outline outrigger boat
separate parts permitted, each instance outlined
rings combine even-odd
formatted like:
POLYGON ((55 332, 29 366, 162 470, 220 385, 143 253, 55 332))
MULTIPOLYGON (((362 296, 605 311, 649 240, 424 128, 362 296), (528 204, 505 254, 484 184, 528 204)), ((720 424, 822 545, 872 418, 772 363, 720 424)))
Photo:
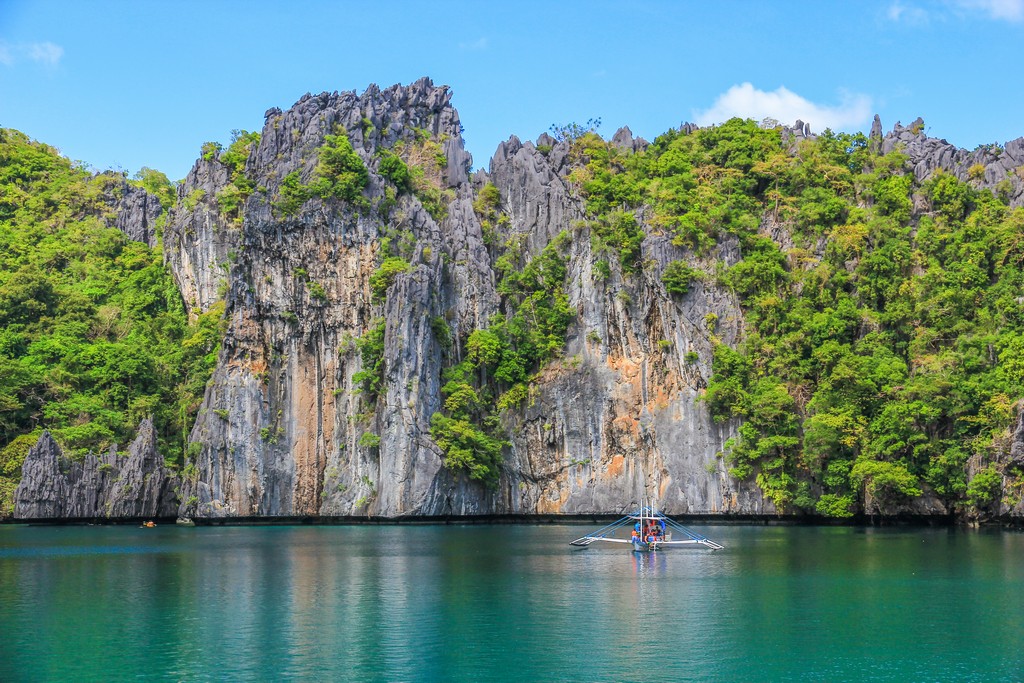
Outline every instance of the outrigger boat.
POLYGON ((607 542, 631 545, 635 552, 653 552, 664 549, 694 545, 701 545, 714 550, 722 550, 723 546, 683 526, 651 506, 641 506, 638 510, 610 524, 569 543, 574 546, 586 547, 595 542, 607 542), (616 537, 616 533, 622 530, 632 532, 631 538, 616 537), (680 538, 672 538, 675 534, 680 538))

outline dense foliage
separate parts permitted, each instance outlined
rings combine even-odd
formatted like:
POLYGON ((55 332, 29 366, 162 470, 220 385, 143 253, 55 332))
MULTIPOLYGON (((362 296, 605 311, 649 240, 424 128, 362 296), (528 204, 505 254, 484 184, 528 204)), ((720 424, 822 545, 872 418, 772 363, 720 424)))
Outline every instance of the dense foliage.
POLYGON ((725 452, 735 477, 753 478, 780 510, 801 509, 831 516, 849 516, 861 503, 868 512, 887 513, 929 489, 951 504, 980 508, 1000 499, 1004 474, 1011 484, 1006 493, 1019 489, 1022 472, 995 462, 1008 446, 1010 424, 1024 391, 1024 240, 1024 209, 1009 210, 1000 198, 941 172, 918 184, 903 153, 872 154, 863 135, 825 133, 816 140, 785 144, 779 129, 764 129, 750 121, 735 120, 690 134, 671 130, 641 153, 623 151, 587 131, 571 142, 577 165, 568 177, 585 199, 596 244, 617 255, 626 276, 641 267, 634 217, 646 216, 646 230, 667 233, 677 245, 706 258, 723 238, 739 244, 743 260, 705 275, 682 262, 671 263, 660 276, 670 294, 684 295, 697 277, 734 291, 743 303, 747 328, 738 349, 718 345, 705 401, 716 419, 740 418, 739 434, 725 452), (985 467, 969 482, 967 463, 971 459, 985 467))
MULTIPOLYGON (((115 202, 125 182, 120 174, 89 174, 47 146, 33 142, 17 131, 0 129, 0 505, 8 511, 25 454, 43 429, 49 429, 71 457, 107 449, 112 443, 127 444, 141 419, 153 415, 158 428, 161 452, 170 462, 179 462, 186 437, 216 359, 220 337, 221 306, 189 325, 180 295, 158 251, 128 239, 112 226, 115 202)), ((167 183, 164 175, 144 168, 137 181, 167 200, 167 183)))

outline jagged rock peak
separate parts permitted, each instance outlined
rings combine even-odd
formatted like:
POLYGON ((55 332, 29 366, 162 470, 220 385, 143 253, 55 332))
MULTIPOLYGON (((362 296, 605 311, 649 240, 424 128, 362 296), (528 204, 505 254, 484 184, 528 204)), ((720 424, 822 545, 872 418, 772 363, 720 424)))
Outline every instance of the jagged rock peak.
POLYGON ((93 518, 114 518, 167 517, 173 515, 178 506, 174 491, 178 483, 177 477, 163 466, 163 461, 157 450, 156 433, 151 419, 145 419, 139 426, 138 436, 129 447, 127 457, 120 457, 115 445, 101 458, 89 453, 83 461, 72 461, 65 457, 57 442, 45 431, 25 459, 22 479, 15 493, 14 517, 18 519, 93 518))
POLYGON ((37 443, 31 448, 22 466, 22 478, 15 492, 15 508, 14 517, 23 519, 36 518, 42 519, 63 517, 67 500, 67 487, 65 478, 61 471, 62 454, 59 446, 48 431, 44 431, 37 443))
POLYGON ((123 195, 117 205, 117 214, 115 226, 132 240, 145 243, 151 248, 157 247, 156 222, 163 210, 158 197, 144 189, 125 182, 123 190, 123 195))
POLYGON ((612 144, 622 149, 636 152, 645 149, 650 144, 642 138, 634 138, 631 129, 627 126, 623 126, 616 131, 611 140, 612 144))
POLYGON ((971 151, 957 147, 944 139, 928 137, 924 120, 919 116, 908 126, 903 126, 899 121, 881 141, 881 153, 886 154, 899 149, 909 157, 910 164, 917 181, 924 181, 938 171, 949 173, 978 188, 1000 193, 1012 208, 1024 205, 1024 182, 1016 170, 1024 164, 1024 138, 1018 138, 1003 144, 982 145, 971 151))
POLYGON ((881 120, 878 114, 875 114, 869 136, 869 150, 874 154, 880 154, 882 147, 882 140, 883 136, 881 120))
POLYGON ((448 161, 447 180, 451 187, 467 180, 472 158, 465 150, 461 135, 462 128, 457 111, 451 105, 452 92, 448 85, 435 86, 429 78, 424 77, 406 86, 395 84, 383 90, 373 83, 359 95, 355 91, 306 93, 286 112, 273 108, 266 112, 266 120, 259 147, 251 153, 248 172, 276 171, 281 177, 292 170, 299 170, 313 156, 311 152, 322 143, 324 136, 343 128, 355 148, 364 152, 368 158, 379 148, 390 148, 400 139, 411 137, 416 130, 424 130, 441 143, 448 161))

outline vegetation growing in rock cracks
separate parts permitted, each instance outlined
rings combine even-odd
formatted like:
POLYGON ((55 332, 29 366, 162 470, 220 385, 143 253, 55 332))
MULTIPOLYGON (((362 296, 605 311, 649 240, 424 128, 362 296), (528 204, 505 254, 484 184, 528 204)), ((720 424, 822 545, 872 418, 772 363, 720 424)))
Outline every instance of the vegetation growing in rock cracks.
POLYGON ((500 424, 500 411, 517 406, 527 399, 531 375, 562 351, 570 322, 575 318, 565 293, 566 263, 562 254, 570 240, 568 233, 562 233, 533 258, 526 261, 514 237, 496 264, 501 276, 498 291, 502 295, 505 313, 494 316, 486 329, 474 330, 465 341, 465 358, 445 371, 443 377, 444 411, 433 414, 430 433, 444 453, 446 466, 466 471, 473 478, 495 486, 500 470, 501 450, 508 443, 500 424))
POLYGON ((229 184, 217 194, 216 201, 222 215, 238 223, 241 219, 241 210, 245 201, 255 189, 255 184, 245 173, 245 166, 252 148, 258 145, 260 140, 260 133, 234 129, 231 133, 232 140, 228 148, 219 152, 214 158, 229 169, 229 184))
POLYGON ((284 177, 278 189, 278 198, 274 203, 275 212, 281 216, 290 216, 296 213, 306 201, 314 197, 324 200, 340 200, 360 210, 364 210, 370 205, 363 193, 369 182, 369 172, 343 130, 339 129, 336 134, 326 134, 323 144, 317 150, 317 163, 309 183, 301 183, 301 171, 293 171, 284 177))

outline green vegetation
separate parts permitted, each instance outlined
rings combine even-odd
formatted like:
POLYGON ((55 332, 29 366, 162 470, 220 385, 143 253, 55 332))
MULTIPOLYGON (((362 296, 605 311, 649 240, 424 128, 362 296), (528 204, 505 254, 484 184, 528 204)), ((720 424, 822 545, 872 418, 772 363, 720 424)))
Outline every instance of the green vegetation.
POLYGON ((448 351, 452 346, 452 336, 450 327, 445 319, 440 316, 436 316, 431 319, 431 328, 434 336, 442 350, 448 351))
POLYGON ((1002 487, 1002 476, 994 465, 990 465, 978 472, 971 480, 967 489, 967 500, 970 505, 976 508, 982 508, 989 505, 997 500, 1002 487))
POLYGON ((688 266, 683 261, 673 261, 666 266, 662 274, 661 279, 669 293, 681 295, 688 293, 691 284, 694 280, 699 279, 700 272, 688 266))
MULTIPOLYGON (((1001 198, 942 173, 918 184, 899 149, 885 156, 870 154, 865 136, 830 133, 788 148, 779 133, 739 119, 688 134, 670 130, 642 152, 623 151, 581 126, 563 131, 575 164, 567 179, 584 199, 596 257, 595 278, 609 277, 605 254, 617 256, 625 275, 645 267, 640 248, 647 233, 662 233, 697 256, 708 257, 723 238, 739 245, 742 258, 735 266, 718 268, 714 280, 680 261, 671 262, 660 275, 668 293, 684 295, 697 277, 735 292, 744 308, 745 332, 738 349, 717 346, 705 400, 716 420, 740 418, 739 432, 724 454, 734 476, 753 479, 780 510, 805 510, 831 516, 849 516, 860 504, 867 512, 889 514, 929 489, 953 506, 981 508, 998 500, 1005 479, 1020 489, 1024 473, 993 461, 1005 448, 1017 402, 1024 394, 1024 305, 1018 297, 1024 286, 1024 210, 1009 210, 1001 198), (784 251, 760 226, 767 217, 791 236, 793 246, 784 251), (967 484, 965 469, 969 457, 981 458, 982 470, 967 484), (915 214, 915 201, 926 209, 915 214)), ((718 319, 709 315, 704 324, 713 334, 718 319)))
POLYGON ((383 301, 387 291, 398 275, 402 273, 407 272, 411 269, 411 264, 403 258, 395 256, 391 256, 384 259, 378 268, 370 278, 370 284, 372 293, 375 300, 379 301, 383 301))
POLYGON ((507 228, 509 221, 508 215, 500 211, 501 199, 499 190, 492 183, 487 183, 480 191, 473 205, 474 210, 481 223, 482 232, 485 244, 492 247, 496 246, 499 241, 499 228, 507 228))
POLYGON ((439 223, 447 216, 448 205, 455 197, 454 191, 448 187, 445 174, 447 159, 442 146, 443 139, 437 141, 426 129, 414 129, 414 139, 410 141, 399 141, 391 151, 382 151, 381 173, 394 182, 400 191, 411 190, 434 220, 439 223))
POLYGON ((133 177, 132 184, 144 189, 158 197, 161 207, 165 210, 169 209, 175 202, 175 187, 163 172, 143 166, 133 177))
POLYGON ((318 162, 310 182, 303 185, 299 171, 293 171, 283 178, 274 207, 279 216, 289 216, 295 214, 307 200, 316 197, 324 200, 339 199, 362 211, 370 206, 363 192, 369 181, 369 174, 362 160, 353 148, 343 129, 335 134, 325 136, 324 143, 317 151, 318 162))
POLYGON ((359 439, 358 444, 360 447, 369 448, 378 448, 382 440, 380 436, 371 432, 364 432, 359 439))
MULTIPOLYGON (((666 132, 641 153, 621 149, 599 138, 594 122, 555 128, 555 137, 570 145, 568 182, 586 210, 572 239, 590 240, 595 280, 610 280, 609 293, 629 307, 641 281, 680 298, 698 281, 733 293, 744 310, 744 328, 737 348, 715 345, 705 403, 716 421, 736 420, 737 434, 720 455, 733 476, 755 482, 778 509, 847 517, 859 510, 887 515, 927 493, 960 510, 982 513, 1024 489, 1024 472, 1002 459, 1024 390, 1024 210, 1007 208, 1008 189, 978 190, 985 168, 968 169, 968 184, 944 172, 918 183, 900 149, 883 156, 870 152, 865 136, 826 132, 815 140, 783 143, 780 130, 736 119, 711 129, 666 132), (644 247, 652 234, 671 241, 678 253, 662 270, 644 247), (728 244, 729 263, 710 264, 723 241, 728 244)), ((74 457, 127 440, 142 417, 155 416, 164 454, 178 462, 219 347, 222 306, 191 323, 159 255, 110 228, 121 176, 90 174, 15 131, 0 131, 0 507, 30 445, 46 427, 74 457)), ((499 277, 500 312, 482 328, 454 336, 444 316, 428 321, 449 363, 442 376, 444 404, 431 420, 431 432, 448 466, 490 486, 497 482, 506 440, 500 413, 526 403, 538 373, 562 353, 574 314, 566 294, 568 234, 562 234, 537 255, 526 253, 524 237, 511 232, 497 187, 482 186, 473 205, 499 277)), ((333 199, 367 211, 368 170, 344 133, 327 135, 304 184, 299 170, 282 178, 273 207, 279 215, 294 215, 310 198, 333 199)), ((413 193, 438 222, 454 196, 446 182, 444 142, 419 129, 412 138, 378 153, 378 170, 388 183, 380 215, 403 193, 413 193)), ((183 199, 186 207, 214 199, 223 215, 238 221, 254 186, 244 169, 259 134, 237 131, 228 147, 207 143, 202 155, 229 168, 230 184, 213 199, 196 192, 183 199)), ((399 275, 411 269, 416 240, 396 231, 382 239, 380 264, 369 283, 378 304, 399 275)), ((385 321, 379 318, 356 343, 363 366, 353 379, 373 404, 383 387, 385 321)), ((171 202, 174 186, 158 171, 142 169, 133 182, 171 202)), ((326 290, 296 269, 312 301, 326 301, 326 290)), ((711 312, 702 321, 713 342, 720 320, 711 312)), ((265 427, 264 441, 276 442, 279 430, 265 427)), ((700 364, 696 351, 688 351, 684 362, 700 364)), ((295 312, 283 311, 282 320, 297 323, 295 312)))
MULTIPOLYGON (((103 197, 122 181, 113 174, 92 175, 57 154, 53 148, 33 142, 17 131, 0 129, 0 454, 0 507, 8 511, 13 484, 20 479, 21 462, 43 428, 49 429, 71 458, 107 449, 111 443, 127 443, 141 420, 152 415, 158 428, 160 452, 171 462, 181 463, 186 435, 191 426, 218 353, 221 335, 222 303, 190 325, 181 298, 159 252, 128 239, 111 225, 113 214, 103 197)), ((140 183, 160 189, 166 176, 154 171, 141 173, 140 183)))
POLYGON ((245 165, 253 147, 259 145, 260 133, 241 130, 232 130, 232 142, 226 150, 219 150, 215 158, 229 169, 230 183, 217 194, 216 198, 221 214, 236 222, 241 222, 241 207, 255 188, 255 184, 245 173, 245 165))
POLYGON ((300 172, 294 171, 284 177, 279 188, 279 196, 278 201, 274 203, 274 207, 279 215, 286 216, 294 215, 310 197, 306 187, 301 183, 300 172))
POLYGON ((369 177, 368 171, 342 130, 338 134, 325 136, 324 144, 318 149, 318 162, 314 177, 309 186, 309 191, 322 199, 335 198, 361 207, 365 206, 366 201, 362 193, 368 183, 369 177))
POLYGON ((568 233, 562 233, 537 256, 525 263, 516 241, 511 241, 497 264, 502 277, 498 289, 511 315, 494 315, 487 329, 475 330, 465 339, 465 360, 444 371, 442 393, 445 399, 443 412, 435 413, 431 421, 431 434, 444 453, 446 467, 466 471, 470 477, 492 486, 497 484, 502 449, 507 444, 497 411, 513 408, 527 399, 531 374, 562 352, 569 324, 575 317, 564 290, 566 266, 562 253, 570 239, 568 233))
POLYGON ((389 180, 395 185, 399 192, 408 192, 412 190, 412 176, 408 167, 402 159, 396 154, 390 150, 383 149, 377 154, 380 158, 379 171, 382 176, 389 180))
POLYGON ((316 282, 308 282, 307 287, 311 299, 316 302, 323 303, 327 303, 328 297, 322 285, 316 282))
POLYGON ((356 341, 356 345, 361 355, 362 369, 353 375, 353 381, 359 384, 371 404, 375 402, 383 383, 384 363, 384 342, 386 326, 386 321, 380 317, 363 336, 356 341))

